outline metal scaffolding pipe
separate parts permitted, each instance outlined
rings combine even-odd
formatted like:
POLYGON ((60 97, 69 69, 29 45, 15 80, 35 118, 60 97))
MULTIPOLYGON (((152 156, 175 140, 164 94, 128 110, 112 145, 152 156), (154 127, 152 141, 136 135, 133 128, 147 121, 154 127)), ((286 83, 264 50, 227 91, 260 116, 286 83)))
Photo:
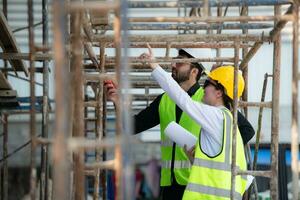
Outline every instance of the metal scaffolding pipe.
MULTIPOLYGON (((182 48, 234 48, 234 44, 229 42, 223 43, 225 42, 214 43, 216 42, 179 42, 181 43, 175 42, 170 43, 166 42, 154 42, 150 43, 149 41, 149 43, 151 46, 151 48, 166 48, 168 44, 170 44, 172 48, 177 48, 175 49, 182 48)), ((144 42, 136 42, 138 43, 133 42, 131 43, 130 43, 128 47, 131 48, 147 48, 146 43, 144 42)), ((112 43, 108 43, 106 47, 109 48, 114 48, 114 44, 112 43)), ((245 45, 241 44, 240 48, 252 46, 248 45, 245 45)), ((93 45, 96 46, 96 44, 93 45)), ((1 53, 0 55, 1 57, 1 53)))
POLYGON ((128 12, 128 6, 127 1, 120 0, 120 9, 117 15, 120 19, 121 24, 120 25, 121 31, 119 36, 123 39, 119 43, 123 50, 119 53, 120 58, 120 62, 121 66, 117 66, 117 76, 119 83, 120 91, 119 89, 121 113, 122 127, 122 138, 124 142, 121 147, 122 151, 122 174, 122 180, 127 184, 123 184, 122 195, 122 199, 134 199, 134 187, 135 180, 134 171, 134 164, 132 158, 132 149, 131 136, 133 132, 132 125, 132 120, 131 109, 129 105, 131 105, 131 96, 129 90, 131 87, 129 80, 128 50, 129 39, 128 30, 128 20, 127 16, 128 12), (122 90, 125 93, 121 93, 122 90))
POLYGON ((251 102, 239 101, 239 107, 257 107, 264 108, 262 107, 272 108, 272 101, 268 102, 251 102))
POLYGON ((119 3, 114 3, 110 2, 110 3, 98 1, 87 1, 85 2, 73 2, 67 5, 66 6, 67 11, 72 12, 84 11, 87 10, 92 11, 94 10, 98 12, 109 12, 110 10, 114 10, 118 9, 119 5, 119 3))
POLYGON ((299 193, 298 194, 299 186, 299 163, 298 156, 299 146, 298 137, 299 139, 298 133, 299 129, 298 124, 298 91, 299 85, 298 87, 299 80, 298 76, 299 66, 299 56, 298 58, 299 50, 299 6, 298 4, 294 4, 293 9, 293 13, 295 17, 293 24, 293 56, 292 79, 292 109, 291 142, 291 147, 292 159, 291 163, 292 175, 292 189, 293 199, 298 199, 299 193))
POLYGON ((36 141, 35 143, 36 135, 36 129, 35 125, 36 121, 35 110, 35 100, 36 102, 35 93, 35 61, 34 57, 35 51, 34 40, 33 19, 33 12, 34 14, 33 5, 33 0, 29 0, 27 1, 28 9, 28 20, 29 30, 28 28, 29 36, 29 48, 30 54, 29 52, 30 68, 30 129, 31 145, 30 156, 31 154, 30 161, 30 194, 31 200, 35 200, 36 196, 36 181, 37 177, 36 166, 36 141))
MULTIPOLYGON (((214 30, 221 30, 219 29, 226 30, 230 30, 251 29, 266 29, 274 27, 272 26, 274 25, 265 23, 261 23, 243 24, 239 23, 237 24, 130 24, 128 28, 130 30, 205 30, 209 29, 214 30)), ((96 29, 101 30, 111 30, 113 29, 112 25, 103 25, 105 26, 100 26, 96 29)))
MULTIPOLYGON (((263 107, 260 107, 259 112, 258 121, 258 125, 256 137, 255 148, 254 157, 252 166, 252 170, 256 170, 256 164, 258 155, 260 140, 261 131, 262 117, 263 107)), ((266 73, 264 77, 263 87, 262 91, 261 102, 262 104, 265 100, 266 90, 267 88, 268 74, 266 73)), ((272 109, 272 102, 270 102, 270 106, 272 109)))
MULTIPOLYGON (((115 60, 116 64, 115 69, 116 67, 116 75, 117 81, 121 80, 121 26, 121 13, 120 8, 118 8, 115 14, 114 21, 114 35, 112 36, 112 40, 115 44, 115 52, 116 58, 115 60)), ((124 183, 123 170, 123 159, 122 148, 121 144, 116 144, 115 149, 115 159, 116 163, 115 163, 116 185, 116 198, 117 200, 121 200, 123 195, 122 194, 123 191, 122 188, 125 182, 124 183)), ((121 137, 122 131, 122 109, 123 109, 121 105, 121 91, 119 87, 118 89, 118 94, 115 106, 116 106, 116 139, 121 140, 122 136, 121 137)), ((105 42, 101 40, 97 42, 105 42)))
MULTIPOLYGON (((3 162, 2 168, 1 173, 2 171, 2 175, 0 173, 0 176, 2 176, 2 186, 1 184, 0 186, 2 189, 1 195, 1 199, 6 200, 8 199, 8 162, 6 158, 5 160, 3 162)), ((5 158, 7 157, 8 153, 8 116, 9 116, 8 114, 4 114, 3 117, 3 153, 2 151, 3 158, 5 158)))
POLYGON ((107 160, 109 161, 97 162, 89 164, 87 164, 85 165, 85 169, 89 169, 87 170, 92 169, 96 170, 105 169, 109 169, 114 170, 115 168, 115 160, 107 160))
MULTIPOLYGON (((106 136, 106 132, 107 128, 106 124, 107 114, 107 104, 106 93, 103 93, 103 102, 102 106, 103 116, 102 121, 103 127, 103 131, 102 135, 104 139, 106 136)), ((102 173, 101 180, 101 185, 103 190, 102 194, 102 198, 105 199, 107 198, 107 179, 106 172, 104 169, 103 171, 99 173, 102 173)), ((102 159, 104 162, 107 158, 106 150, 104 149, 103 148, 102 155, 102 159)), ((104 72, 104 62, 103 65, 101 63, 101 70, 102 68, 104 72)))
POLYGON ((70 91, 69 71, 66 66, 66 62, 65 58, 67 57, 65 46, 66 42, 66 32, 67 22, 66 24, 65 1, 63 0, 53 0, 53 20, 54 46, 55 72, 55 100, 56 104, 55 117, 56 121, 55 126, 55 131, 53 149, 53 163, 54 171, 53 194, 53 199, 70 199, 70 192, 69 188, 70 184, 69 157, 69 154, 67 150, 67 139, 70 133, 71 128, 69 120, 70 109, 69 105, 70 99, 69 95, 67 91, 70 91))
MULTIPOLYGON (((246 101, 248 101, 248 69, 248 65, 247 64, 245 69, 243 69, 240 67, 238 67, 242 70, 244 79, 245 81, 245 85, 244 90, 242 95, 242 99, 246 101)), ((240 16, 248 16, 248 8, 247 6, 243 6, 241 10, 240 16)), ((248 47, 244 47, 243 49, 242 47, 242 55, 243 61, 247 55, 249 51, 249 49, 248 47)), ((248 116, 248 108, 246 107, 244 107, 244 112, 246 119, 248 116)), ((248 34, 249 32, 247 28, 244 28, 242 31, 243 34, 248 34)), ((244 23, 248 24, 250 23, 246 22, 244 23)), ((248 42, 243 42, 246 43, 248 42)))
MULTIPOLYGON (((96 94, 96 104, 95 115, 97 119, 96 122, 96 140, 101 141, 103 138, 104 129, 103 128, 104 125, 103 120, 103 110, 104 106, 103 104, 104 88, 103 81, 100 81, 98 85, 98 91, 96 94)), ((99 198, 99 185, 100 173, 105 171, 100 171, 100 169, 96 169, 95 171, 94 188, 94 192, 93 196, 94 200, 100 199, 99 198)), ((100 44, 100 65, 102 66, 99 66, 102 73, 105 73, 104 64, 105 66, 105 48, 104 44, 100 44)), ((101 156, 103 152, 100 150, 96 150, 96 162, 100 162, 101 160, 101 156)), ((101 186, 104 188, 104 185, 101 186)), ((104 191, 103 189, 103 193, 105 193, 104 191)))
POLYGON ((274 20, 291 21, 293 20, 293 15, 279 15, 275 16, 234 16, 214 17, 200 17, 202 18, 196 17, 138 17, 134 18, 134 17, 128 19, 130 23, 135 22, 184 22, 186 23, 191 22, 201 22, 212 23, 231 22, 236 21, 240 22, 261 21, 270 21, 274 20))
MULTIPOLYGON (((84 104, 83 83, 82 60, 82 51, 83 47, 82 43, 80 39, 81 29, 83 14, 82 12, 71 13, 71 31, 74 35, 71 42, 71 54, 72 52, 71 61, 72 85, 72 93, 74 96, 71 101, 73 106, 73 125, 72 132, 73 137, 84 137, 84 104)), ((84 199, 85 194, 84 185, 84 152, 81 150, 73 154, 73 158, 74 166, 73 168, 74 172, 74 184, 75 200, 79 200, 84 199)))
MULTIPOLYGON (((273 200, 277 200, 279 196, 278 193, 278 150, 279 128, 279 106, 280 84, 280 71, 281 53, 280 55, 281 49, 281 34, 278 34, 276 40, 274 41, 273 64, 273 68, 272 101, 271 132, 271 165, 272 177, 270 181, 270 187, 271 199, 273 200)), ((279 6, 275 6, 275 10, 274 15, 276 15, 280 14, 280 8, 279 6)))
MULTIPOLYGON (((269 34, 272 40, 275 40, 278 33, 279 34, 280 32, 285 26, 288 22, 289 21, 281 20, 279 21, 275 24, 274 30, 273 28, 272 32, 271 30, 269 34)), ((293 5, 291 5, 286 12, 285 15, 288 15, 292 13, 293 11, 293 5)), ((298 20, 294 18, 293 21, 298 20)))
MULTIPOLYGON (((1 199, 6 200, 8 199, 8 167, 7 160, 5 159, 3 163, 3 165, 0 171, 0 195, 1 199)), ((8 145, 7 147, 8 139, 8 115, 6 114, 4 114, 2 124, 3 122, 3 153, 2 151, 3 158, 6 158, 7 157, 8 151, 7 153, 8 145)), ((2 3, 3 14, 7 20, 7 8, 8 8, 7 4, 7 0, 3 0, 2 3)), ((4 60, 4 69, 7 69, 8 67, 7 62, 8 61, 4 60)), ((7 72, 5 72, 5 77, 7 77, 7 72)), ((15 71, 15 67, 13 70, 15 71)))
MULTIPOLYGON (((138 1, 129 1, 128 4, 129 8, 170 8, 185 7, 189 7, 196 8, 205 6, 203 1, 193 1, 189 0, 190 1, 138 1)), ((209 0, 209 4, 208 6, 212 7, 216 7, 237 6, 268 6, 279 5, 290 4, 293 2, 290 0, 228 0, 224 1, 214 0, 209 0)))
POLYGON ((240 175, 247 175, 258 176, 263 177, 272 178, 272 172, 270 171, 250 171, 246 170, 248 171, 237 171, 237 174, 240 175))
POLYGON ((240 41, 236 40, 238 41, 235 41, 235 46, 236 44, 234 51, 235 60, 234 65, 234 84, 233 103, 233 109, 232 113, 233 117, 232 139, 232 143, 231 162, 231 187, 230 196, 231 200, 234 200, 235 196, 236 174, 237 176, 236 157, 236 139, 238 127, 237 123, 237 119, 238 99, 238 71, 239 65, 238 67, 239 57, 239 47, 240 41))
POLYGON ((94 65, 98 66, 99 69, 99 64, 95 53, 94 52, 93 47, 92 49, 92 44, 89 42, 85 42, 84 44, 84 48, 88 54, 88 55, 90 59, 93 63, 94 65))
MULTIPOLYGON (((248 35, 240 34, 218 34, 202 35, 196 34, 174 35, 164 35, 160 34, 162 35, 132 35, 127 38, 131 42, 185 42, 214 42, 229 41, 238 40, 242 42, 245 41, 254 41, 254 42, 258 41, 269 42, 270 38, 268 36, 260 35, 256 35, 246 34, 248 35)), ((96 34, 94 38, 96 42, 113 42, 115 36, 111 35, 102 35, 96 34)))
POLYGON ((253 57, 259 49, 262 46, 263 42, 255 42, 254 46, 251 48, 243 58, 243 59, 239 67, 240 67, 241 70, 245 70, 243 69, 247 68, 249 62, 253 57))
MULTIPOLYGON (((49 62, 44 60, 43 65, 43 100, 42 121, 42 137, 47 139, 48 137, 49 114, 49 105, 48 107, 49 99, 49 62)), ((43 200, 48 200, 48 189, 49 169, 49 163, 48 156, 49 158, 48 152, 49 150, 47 145, 42 145, 41 148, 41 162, 40 183, 40 199, 43 200)), ((42 3, 42 19, 43 17, 42 24, 43 22, 42 30, 43 46, 48 46, 49 44, 48 40, 49 36, 48 31, 49 33, 48 22, 48 0, 43 0, 42 3)))

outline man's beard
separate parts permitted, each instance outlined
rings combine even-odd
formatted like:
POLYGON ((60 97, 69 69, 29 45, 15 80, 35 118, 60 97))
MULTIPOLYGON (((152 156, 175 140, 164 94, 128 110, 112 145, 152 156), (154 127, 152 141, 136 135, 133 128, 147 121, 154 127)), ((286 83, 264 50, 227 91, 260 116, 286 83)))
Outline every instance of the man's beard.
POLYGON ((182 72, 178 73, 178 71, 176 69, 172 69, 172 76, 175 81, 179 84, 188 80, 189 80, 190 76, 190 74, 191 70, 185 71, 187 72, 182 72))

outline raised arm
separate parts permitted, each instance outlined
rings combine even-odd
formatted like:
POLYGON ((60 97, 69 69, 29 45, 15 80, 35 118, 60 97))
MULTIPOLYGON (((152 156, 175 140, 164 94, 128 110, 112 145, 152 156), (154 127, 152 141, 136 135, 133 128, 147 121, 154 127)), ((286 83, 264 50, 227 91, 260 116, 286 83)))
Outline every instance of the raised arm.
POLYGON ((158 82, 161 87, 179 107, 198 123, 205 129, 209 132, 213 133, 220 124, 218 122, 223 119, 223 115, 221 109, 213 106, 206 105, 200 102, 193 101, 190 97, 178 84, 175 80, 156 63, 153 62, 154 58, 152 50, 148 44, 149 53, 142 53, 141 58, 149 60, 151 68, 153 69, 152 75, 154 79, 158 82))

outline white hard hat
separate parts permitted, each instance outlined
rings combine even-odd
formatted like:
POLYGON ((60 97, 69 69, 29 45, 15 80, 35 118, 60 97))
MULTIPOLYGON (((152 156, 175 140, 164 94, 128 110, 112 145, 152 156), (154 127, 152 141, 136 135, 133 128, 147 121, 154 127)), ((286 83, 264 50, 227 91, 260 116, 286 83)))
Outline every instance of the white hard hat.
MULTIPOLYGON (((180 48, 179 50, 178 48, 179 54, 184 53, 190 55, 190 57, 197 58, 213 58, 213 53, 211 49, 209 48, 180 48)), ((200 66, 204 67, 203 70, 203 72, 209 72, 211 70, 213 63, 211 62, 201 62, 200 66)))

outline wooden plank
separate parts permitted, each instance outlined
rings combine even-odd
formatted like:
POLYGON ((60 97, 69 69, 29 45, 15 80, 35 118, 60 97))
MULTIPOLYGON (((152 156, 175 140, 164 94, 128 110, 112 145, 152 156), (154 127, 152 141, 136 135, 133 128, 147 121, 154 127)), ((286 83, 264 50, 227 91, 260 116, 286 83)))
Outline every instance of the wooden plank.
POLYGON ((11 90, 12 88, 8 81, 7 80, 2 72, 0 70, 0 90, 11 90))
MULTIPOLYGON (((0 44, 2 48, 4 53, 19 53, 21 52, 19 48, 18 47, 17 43, 12 31, 9 26, 7 21, 2 11, 0 11, 0 44)), ((28 70, 25 64, 22 60, 9 60, 9 61, 11 65, 14 69, 16 71, 23 71, 27 77, 28 75, 28 70)))

